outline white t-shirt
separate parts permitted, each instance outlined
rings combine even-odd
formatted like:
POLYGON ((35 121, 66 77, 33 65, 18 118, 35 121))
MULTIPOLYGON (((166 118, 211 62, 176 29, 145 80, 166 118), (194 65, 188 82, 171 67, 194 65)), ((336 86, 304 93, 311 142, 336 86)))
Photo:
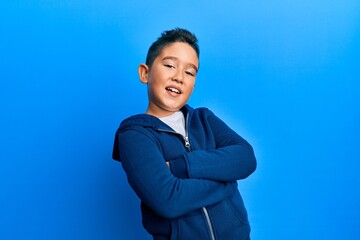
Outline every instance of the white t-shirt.
POLYGON ((181 134, 181 135, 185 137, 185 119, 184 114, 180 111, 179 111, 167 116, 159 119, 169 126, 176 132, 181 134))

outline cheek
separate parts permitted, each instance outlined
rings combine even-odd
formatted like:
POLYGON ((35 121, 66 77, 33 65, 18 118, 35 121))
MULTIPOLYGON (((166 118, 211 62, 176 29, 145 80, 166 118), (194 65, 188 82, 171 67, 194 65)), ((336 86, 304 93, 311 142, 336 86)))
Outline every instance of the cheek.
POLYGON ((195 81, 190 85, 189 89, 190 93, 192 93, 195 87, 195 81))
POLYGON ((160 84, 158 79, 156 75, 152 75, 150 76, 149 77, 148 86, 153 89, 154 89, 158 88, 160 84))

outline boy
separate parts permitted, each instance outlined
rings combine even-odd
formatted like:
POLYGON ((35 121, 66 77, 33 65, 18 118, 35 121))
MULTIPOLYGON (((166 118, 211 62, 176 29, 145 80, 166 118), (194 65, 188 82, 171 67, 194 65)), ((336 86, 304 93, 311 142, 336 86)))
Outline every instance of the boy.
POLYGON ((149 49, 145 64, 140 64, 138 71, 141 82, 147 84, 148 94, 148 107, 145 114, 139 114, 128 118, 122 122, 116 134, 113 153, 113 158, 121 162, 126 173, 129 183, 141 200, 142 221, 145 228, 152 236, 154 240, 177 239, 201 240, 210 239, 239 240, 250 239, 250 228, 245 207, 237 187, 236 181, 247 177, 256 169, 256 162, 252 147, 241 137, 232 130, 209 110, 205 108, 194 109, 186 104, 194 88, 196 75, 199 67, 199 49, 195 35, 184 29, 176 29, 165 32, 153 43, 149 49))

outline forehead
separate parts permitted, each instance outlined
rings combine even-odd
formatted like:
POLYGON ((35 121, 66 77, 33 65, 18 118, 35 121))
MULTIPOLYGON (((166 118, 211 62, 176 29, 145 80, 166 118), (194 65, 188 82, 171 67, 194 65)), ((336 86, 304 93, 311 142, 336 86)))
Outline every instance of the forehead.
POLYGON ((189 44, 181 42, 175 42, 164 47, 160 53, 157 58, 161 60, 168 57, 172 57, 180 61, 198 66, 198 62, 199 62, 196 52, 189 44))

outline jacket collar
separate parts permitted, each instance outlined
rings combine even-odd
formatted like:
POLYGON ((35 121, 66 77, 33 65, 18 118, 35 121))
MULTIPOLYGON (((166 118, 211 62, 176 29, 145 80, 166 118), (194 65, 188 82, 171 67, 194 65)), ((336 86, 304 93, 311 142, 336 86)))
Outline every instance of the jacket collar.
MULTIPOLYGON (((121 123, 119 128, 116 133, 118 133, 132 127, 145 127, 152 128, 156 130, 162 129, 165 130, 167 129, 170 130, 172 129, 164 123, 159 119, 158 118, 151 115, 145 114, 137 114, 126 119, 121 123)), ((121 161, 119 153, 118 142, 119 141, 117 137, 117 135, 115 138, 112 157, 116 160, 121 161)), ((184 114, 185 117, 186 115, 189 119, 192 116, 194 109, 187 105, 186 105, 180 109, 184 114)))

